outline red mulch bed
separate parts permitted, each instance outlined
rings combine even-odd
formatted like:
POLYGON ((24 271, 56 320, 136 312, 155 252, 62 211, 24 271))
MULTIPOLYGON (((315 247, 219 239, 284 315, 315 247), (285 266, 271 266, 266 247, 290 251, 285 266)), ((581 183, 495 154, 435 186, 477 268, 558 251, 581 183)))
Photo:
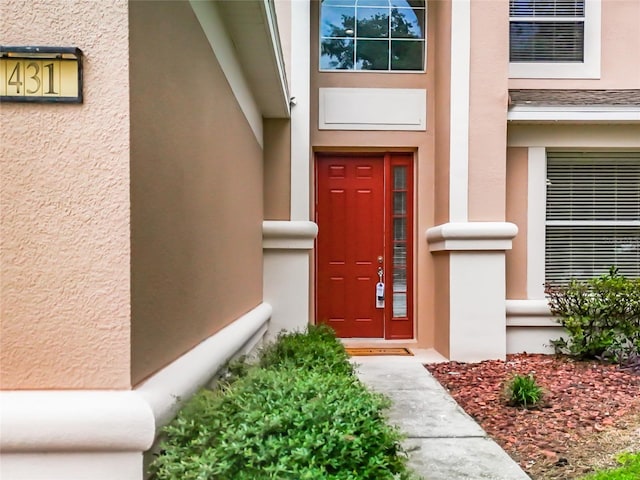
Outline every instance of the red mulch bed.
POLYGON ((489 361, 473 364, 453 362, 426 365, 426 367, 451 394, 464 410, 474 418, 521 466, 534 480, 561 479, 575 479, 597 467, 603 467, 602 456, 614 454, 624 448, 640 449, 640 375, 620 371, 615 365, 607 365, 596 362, 578 362, 566 357, 547 355, 518 354, 508 356, 506 361, 489 361), (517 373, 524 375, 533 373, 537 381, 547 392, 543 406, 529 410, 508 406, 502 395, 505 380, 517 373))

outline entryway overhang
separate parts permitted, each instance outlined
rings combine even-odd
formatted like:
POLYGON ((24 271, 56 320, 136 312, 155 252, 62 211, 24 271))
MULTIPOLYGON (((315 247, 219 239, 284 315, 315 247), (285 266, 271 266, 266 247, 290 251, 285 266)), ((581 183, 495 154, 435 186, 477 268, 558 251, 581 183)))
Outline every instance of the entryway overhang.
POLYGON ((532 123, 548 123, 552 122, 575 123, 640 123, 640 89, 596 90, 525 89, 524 89, 511 89, 509 93, 509 107, 507 118, 509 122, 532 123))
POLYGON ((276 17, 274 0, 244 0, 235 1, 216 2, 228 33, 231 38, 241 65, 252 92, 264 118, 290 118, 290 101, 289 88, 285 68, 285 64, 276 17))

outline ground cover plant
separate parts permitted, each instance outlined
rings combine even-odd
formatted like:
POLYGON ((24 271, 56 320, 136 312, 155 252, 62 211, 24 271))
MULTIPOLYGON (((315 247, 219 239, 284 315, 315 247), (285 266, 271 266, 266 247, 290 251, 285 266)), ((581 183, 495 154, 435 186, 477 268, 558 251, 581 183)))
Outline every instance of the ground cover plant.
POLYGON ((623 466, 609 470, 597 472, 584 477, 582 480, 635 480, 640 479, 640 453, 633 454, 628 453, 618 456, 618 463, 623 466))
POLYGON ((401 434, 386 422, 383 411, 390 404, 385 397, 367 390, 356 377, 342 345, 327 327, 309 327, 309 332, 281 335, 278 340, 261 351, 255 364, 235 363, 227 380, 215 390, 203 390, 187 403, 174 421, 164 429, 165 438, 161 453, 150 468, 156 480, 182 479, 187 480, 333 479, 337 480, 366 479, 376 480, 413 478, 406 466, 406 457, 400 445, 401 434))

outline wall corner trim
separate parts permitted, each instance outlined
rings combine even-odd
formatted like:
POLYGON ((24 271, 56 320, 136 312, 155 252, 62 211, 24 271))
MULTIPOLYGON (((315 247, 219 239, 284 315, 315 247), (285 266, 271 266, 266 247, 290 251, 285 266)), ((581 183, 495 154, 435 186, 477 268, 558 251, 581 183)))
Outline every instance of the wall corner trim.
POLYGON ((507 327, 560 327, 560 325, 554 318, 552 314, 547 299, 506 299, 506 307, 507 327))
POLYGON ((308 221, 263 221, 263 249, 304 249, 308 250, 313 248, 315 239, 318 232, 318 226, 314 222, 308 221))
POLYGON ((111 391, 81 390, 53 391, 0 391, 0 403, 2 410, 0 417, 0 450, 10 453, 77 452, 144 452, 153 445, 158 429, 170 421, 182 403, 209 381, 226 362, 245 347, 259 334, 264 334, 273 309, 268 303, 262 303, 229 325, 205 340, 132 390, 111 391))
POLYGON ((474 251, 497 250, 508 250, 512 248, 512 241, 518 232, 518 228, 515 224, 507 222, 452 222, 429 228, 426 233, 426 237, 429 244, 430 251, 474 251))

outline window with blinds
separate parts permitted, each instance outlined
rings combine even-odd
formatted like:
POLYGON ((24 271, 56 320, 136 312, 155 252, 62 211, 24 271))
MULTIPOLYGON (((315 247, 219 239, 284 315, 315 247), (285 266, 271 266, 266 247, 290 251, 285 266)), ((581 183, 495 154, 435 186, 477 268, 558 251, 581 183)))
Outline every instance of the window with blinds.
POLYGON ((510 0, 510 62, 584 62, 585 13, 585 0, 510 0))
POLYGON ((606 273, 611 265, 619 267, 620 273, 628 277, 640 277, 640 152, 595 153, 591 152, 548 152, 547 159, 546 251, 545 260, 546 282, 567 283, 571 278, 584 280, 606 273))

